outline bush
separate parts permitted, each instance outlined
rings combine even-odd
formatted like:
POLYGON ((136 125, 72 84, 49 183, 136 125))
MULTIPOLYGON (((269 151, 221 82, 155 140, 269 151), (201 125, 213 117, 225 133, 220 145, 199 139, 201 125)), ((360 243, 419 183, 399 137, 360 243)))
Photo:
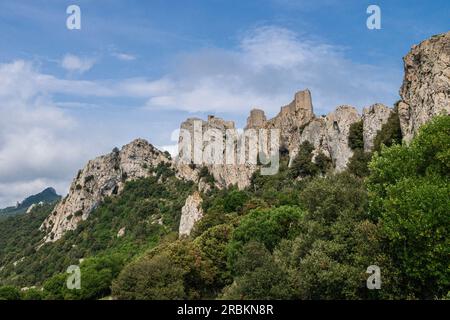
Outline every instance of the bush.
POLYGON ((369 169, 368 165, 372 157, 372 153, 366 152, 365 152, 361 149, 355 149, 353 152, 353 156, 351 157, 347 166, 347 170, 351 173, 358 177, 364 177, 368 176, 370 172, 369 169))
POLYGON ((299 207, 282 206, 282 207, 271 209, 257 209, 252 211, 247 215, 242 218, 241 222, 234 232, 229 246, 230 258, 234 259, 237 253, 241 249, 243 245, 251 241, 256 241, 262 243, 271 252, 282 239, 295 237, 298 231, 297 226, 304 213, 299 207))
POLYGON ((26 289, 23 293, 22 291, 22 300, 43 300, 44 296, 42 291, 35 288, 31 288, 27 290, 26 289))
POLYGON ((237 257, 235 272, 237 276, 231 285, 224 289, 222 298, 227 299, 249 299, 253 300, 278 299, 289 299, 292 295, 287 276, 281 268, 276 263, 269 251, 262 244, 255 242, 249 242, 243 248, 242 253, 237 257))
POLYGON ((401 144, 402 140, 402 134, 400 124, 397 107, 395 107, 393 112, 388 119, 388 120, 382 127, 380 131, 378 131, 376 136, 374 140, 374 147, 373 151, 380 151, 383 144, 388 147, 394 144, 401 144))
POLYGON ((186 295, 183 280, 184 272, 182 268, 173 264, 169 254, 165 253, 153 257, 145 259, 129 265, 124 269, 118 278, 113 284, 113 296, 118 299, 135 300, 141 299, 150 300, 163 299, 172 300, 185 299, 186 295))
POLYGON ((352 123, 350 126, 348 139, 349 147, 353 150, 358 149, 362 149, 364 148, 363 129, 363 122, 361 119, 360 121, 352 123))
POLYGON ((400 274, 402 281, 401 289, 404 296, 412 294, 419 298, 427 299, 446 295, 450 284, 450 274, 448 252, 450 245, 450 198, 450 182, 449 178, 450 166, 450 116, 441 116, 434 119, 420 129, 418 136, 414 138, 410 145, 396 145, 390 148, 382 148, 381 153, 375 155, 370 165, 371 173, 368 179, 368 186, 371 203, 370 209, 372 216, 380 221, 388 252, 400 274))
POLYGON ((312 161, 313 157, 312 151, 314 150, 314 146, 308 141, 304 141, 300 146, 299 151, 297 155, 294 159, 290 168, 291 177, 294 178, 299 178, 297 177, 303 178, 309 176, 313 176, 318 173, 318 169, 315 163, 312 161))
POLYGON ((214 274, 212 271, 210 262, 202 256, 199 248, 191 242, 185 241, 177 241, 166 246, 162 246, 150 251, 140 259, 124 268, 117 279, 113 284, 113 296, 119 299, 199 299, 208 295, 212 290, 212 286, 214 282, 214 274))
POLYGON ((319 152, 315 158, 314 160, 317 167, 319 171, 322 175, 325 175, 332 167, 332 159, 324 154, 325 153, 319 152))
POLYGON ((21 298, 20 291, 16 288, 12 286, 4 286, 0 287, 0 300, 20 300, 21 298))

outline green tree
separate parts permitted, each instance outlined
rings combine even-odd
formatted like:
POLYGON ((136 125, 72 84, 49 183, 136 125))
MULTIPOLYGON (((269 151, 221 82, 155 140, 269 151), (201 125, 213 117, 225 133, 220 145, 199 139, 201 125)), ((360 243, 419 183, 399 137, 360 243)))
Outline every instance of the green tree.
POLYGON ((197 245, 200 251, 202 258, 208 260, 211 267, 211 271, 213 278, 212 290, 214 295, 218 293, 225 285, 229 284, 232 280, 231 274, 227 262, 227 247, 232 235, 234 227, 229 224, 223 224, 210 228, 194 240, 194 244, 197 245))
POLYGON ((10 286, 4 286, 0 287, 0 300, 21 300, 21 297, 20 292, 16 287, 10 286))
POLYGON ((163 299, 172 300, 185 299, 186 295, 183 280, 183 276, 184 272, 182 268, 173 264, 169 253, 163 253, 153 257, 144 259, 129 265, 124 269, 118 278, 113 284, 113 296, 118 299, 135 300, 150 300, 163 299))
POLYGON ((373 151, 380 151, 383 144, 388 147, 394 144, 401 144, 402 140, 402 135, 398 113, 398 109, 397 104, 392 112, 387 121, 382 127, 380 131, 378 131, 376 136, 374 140, 374 146, 373 151))
POLYGON ((256 242, 249 242, 244 246, 242 251, 237 258, 235 270, 236 277, 234 282, 229 286, 225 288, 221 298, 228 299, 289 299, 292 295, 287 276, 277 264, 270 253, 263 244, 256 242))
POLYGON ((332 160, 322 152, 319 152, 315 158, 314 160, 317 167, 319 171, 322 175, 324 175, 329 171, 332 166, 332 160))
POLYGON ((363 132, 363 121, 361 120, 356 122, 355 122, 350 125, 349 132, 348 140, 349 146, 352 150, 359 149, 363 149, 364 147, 363 132))
POLYGON ((368 179, 368 186, 371 203, 371 213, 374 218, 378 219, 382 228, 388 252, 395 264, 402 278, 402 284, 401 288, 404 296, 412 294, 419 298, 431 298, 443 296, 448 292, 450 284, 449 254, 450 242, 450 182, 450 116, 441 116, 434 119, 420 129, 418 136, 414 138, 410 145, 396 145, 390 148, 382 148, 381 153, 375 155, 370 165, 371 173, 368 179))
POLYGON ((113 284, 113 296, 122 299, 199 299, 208 295, 213 291, 214 279, 214 273, 210 261, 203 257, 198 247, 193 243, 189 241, 175 241, 173 243, 162 245, 146 253, 143 257, 124 268, 117 279, 113 284))
POLYGON ((368 166, 369 163, 371 159, 372 155, 370 152, 364 152, 363 149, 355 149, 354 151, 353 149, 353 154, 349 161, 349 162, 347 166, 347 170, 358 177, 364 177, 368 176, 370 172, 368 166))
POLYGON ((224 198, 224 208, 225 212, 229 213, 232 212, 241 212, 245 203, 248 199, 248 196, 245 191, 241 191, 234 189, 229 191, 228 191, 224 198))
POLYGON ((279 242, 284 238, 293 238, 298 232, 297 226, 303 215, 303 211, 298 207, 282 206, 282 207, 270 209, 257 209, 252 211, 247 215, 243 217, 240 224, 234 231, 229 247, 231 256, 237 253, 244 244, 253 241, 261 242, 271 252, 279 242))
POLYGON ((301 144, 297 155, 294 159, 291 165, 290 169, 290 173, 293 178, 301 177, 302 178, 309 176, 313 176, 317 174, 319 170, 316 165, 313 161, 313 154, 314 146, 308 141, 306 141, 301 144))
POLYGON ((43 292, 40 290, 35 288, 31 288, 27 290, 25 290, 22 294, 22 300, 43 300, 44 296, 43 297, 43 292))

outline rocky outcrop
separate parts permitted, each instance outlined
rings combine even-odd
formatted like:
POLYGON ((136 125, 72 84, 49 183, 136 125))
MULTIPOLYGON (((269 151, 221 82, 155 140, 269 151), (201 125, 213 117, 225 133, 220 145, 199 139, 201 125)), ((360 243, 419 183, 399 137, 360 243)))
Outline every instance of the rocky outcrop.
POLYGON ((203 200, 198 192, 196 192, 189 196, 186 200, 185 204, 182 209, 181 220, 180 218, 179 235, 180 237, 189 236, 196 222, 203 217, 203 213, 202 204, 203 200))
POLYGON ((52 214, 41 224, 41 229, 46 231, 45 242, 54 241, 59 240, 67 230, 74 230, 81 220, 86 220, 93 209, 95 209, 104 198, 121 192, 126 181, 133 180, 138 178, 147 177, 152 174, 149 169, 156 166, 162 162, 171 162, 164 153, 158 150, 146 141, 142 139, 138 139, 126 145, 121 150, 115 149, 110 154, 102 156, 88 162, 85 168, 81 170, 73 181, 68 194, 55 208, 52 214))
POLYGON ((405 141, 410 141, 418 130, 420 126, 430 120, 433 116, 445 113, 450 115, 450 32, 434 36, 413 47, 409 53, 404 58, 404 68, 405 72, 403 84, 400 90, 400 95, 402 100, 398 105, 398 109, 402 133, 405 141))
POLYGON ((363 123, 364 152, 369 152, 373 149, 374 145, 374 140, 377 135, 378 131, 381 130, 382 126, 386 123, 393 112, 393 110, 386 106, 382 104, 377 103, 367 108, 364 108, 362 117, 363 123))
POLYGON ((330 113, 325 117, 316 118, 311 121, 302 129, 298 143, 294 139, 290 144, 292 145, 290 155, 290 161, 291 163, 298 153, 300 145, 307 140, 314 145, 314 157, 320 152, 331 158, 333 164, 336 172, 339 172, 345 169, 348 162, 353 153, 348 144, 348 137, 351 124, 360 120, 360 116, 355 108, 350 106, 340 106, 334 111, 330 113))
POLYGON ((123 237, 125 234, 126 229, 127 228, 123 227, 120 229, 119 230, 117 234, 117 238, 123 237))
MULTIPOLYGON (((238 155, 239 151, 236 143, 233 143, 233 147, 229 155, 227 152, 227 148, 224 137, 229 133, 237 133, 234 122, 224 120, 214 116, 209 116, 207 121, 196 118, 190 118, 183 122, 180 127, 179 150, 179 154, 176 161, 177 165, 178 176, 185 179, 201 183, 199 174, 202 167, 207 167, 209 172, 214 178, 216 187, 222 188, 235 185, 242 189, 246 187, 250 184, 250 179, 257 166, 244 162, 240 163, 238 155), (219 140, 223 142, 219 144, 218 150, 211 148, 213 142, 219 140)), ((204 186, 200 190, 204 191, 204 186)))
POLYGON ((348 161, 354 153, 348 145, 348 137, 351 124, 352 124, 360 120, 360 116, 355 108, 350 106, 344 105, 345 106, 340 106, 333 112, 327 115, 326 120, 326 133, 329 152, 334 165, 335 171, 338 172, 342 171, 346 168, 348 161))
POLYGON ((326 117, 322 117, 313 119, 302 131, 300 135, 300 140, 296 145, 297 147, 293 148, 290 155, 291 161, 295 158, 298 152, 300 145, 306 141, 310 142, 314 146, 314 150, 313 152, 315 157, 319 152, 324 153, 327 157, 331 157, 328 144, 328 138, 326 130, 326 117))
MULTIPOLYGON (((314 152, 316 156, 320 152, 331 158, 337 172, 344 170, 350 157, 354 154, 348 145, 349 128, 351 124, 361 119, 356 109, 350 106, 341 106, 326 116, 318 118, 314 115, 311 94, 309 90, 296 92, 293 100, 289 105, 282 107, 278 115, 267 121, 264 111, 257 109, 251 110, 244 132, 248 132, 252 128, 258 135, 258 129, 264 129, 268 132, 272 129, 278 129, 280 137, 280 147, 288 149, 291 161, 295 158, 301 144, 305 141, 311 142, 315 148, 314 152)), ((225 146, 222 164, 208 164, 203 153, 207 145, 202 139, 205 133, 210 129, 218 130, 217 139, 227 136, 227 130, 235 130, 234 123, 210 116, 206 122, 197 118, 191 118, 182 123, 181 130, 190 133, 186 135, 180 133, 179 146, 180 153, 178 159, 182 159, 187 153, 192 162, 198 165, 178 164, 178 170, 183 178, 195 181, 199 178, 198 171, 201 166, 205 165, 216 180, 216 186, 220 188, 235 185, 242 189, 249 185, 253 173, 258 169, 257 165, 247 161, 243 164, 239 162, 232 164, 226 163, 227 156, 225 146), (186 137, 192 141, 187 149, 183 147, 186 137), (199 150, 195 150, 194 140, 198 139, 196 144, 201 146, 199 150), (196 151, 202 156, 195 157, 196 151)), ((246 155, 250 150, 254 151, 255 148, 261 148, 258 141, 251 143, 247 141, 235 146, 233 155, 237 160, 236 153, 239 148, 244 148, 246 155)), ((264 148, 267 152, 271 147, 267 144, 264 148)))
POLYGON ((263 110, 259 109, 252 109, 248 118, 247 119, 247 124, 245 129, 255 128, 264 128, 266 125, 267 119, 263 110))
POLYGON ((299 135, 303 127, 315 118, 313 110, 312 100, 310 91, 307 88, 306 90, 297 92, 294 97, 294 99, 289 105, 282 107, 277 116, 267 122, 266 128, 271 129, 273 128, 280 129, 281 133, 281 144, 285 146, 290 150, 292 149, 299 140, 299 135))
POLYGON ((348 144, 348 138, 350 125, 355 122, 360 120, 360 116, 355 108, 350 106, 340 106, 334 111, 330 113, 325 117, 319 117, 314 116, 311 94, 309 90, 305 90, 296 93, 293 102, 287 106, 282 108, 279 114, 274 118, 268 121, 266 127, 271 128, 279 128, 281 131, 281 143, 289 150, 290 158, 290 163, 296 156, 300 146, 303 142, 308 141, 314 145, 314 156, 321 152, 332 159, 334 165, 335 171, 339 172, 345 169, 348 161, 353 153, 348 144))

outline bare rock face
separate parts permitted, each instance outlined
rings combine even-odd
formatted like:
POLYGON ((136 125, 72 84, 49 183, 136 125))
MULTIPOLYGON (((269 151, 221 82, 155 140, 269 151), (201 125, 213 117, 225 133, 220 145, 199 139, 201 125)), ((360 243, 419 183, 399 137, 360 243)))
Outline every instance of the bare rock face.
POLYGON ((320 152, 324 153, 326 156, 331 157, 329 151, 328 142, 328 138, 326 130, 326 120, 326 117, 316 118, 307 124, 301 132, 298 141, 294 138, 291 142, 292 146, 290 150, 290 165, 298 154, 300 145, 306 141, 310 142, 314 146, 313 157, 317 156, 320 152))
POLYGON ((340 106, 334 111, 330 113, 325 117, 315 118, 306 125, 301 132, 299 142, 294 145, 290 154, 290 164, 293 161, 298 153, 300 145, 306 141, 310 142, 314 147, 313 156, 317 156, 319 152, 324 154, 325 156, 330 157, 334 166, 334 170, 337 172, 343 171, 346 167, 349 160, 353 154, 352 150, 348 145, 348 138, 351 124, 360 120, 360 116, 355 108, 350 106, 340 106))
POLYGON ((349 133, 351 124, 360 120, 360 116, 355 108, 350 106, 344 105, 345 106, 340 106, 333 112, 329 113, 326 117, 326 133, 329 152, 335 168, 335 172, 341 172, 346 168, 348 161, 353 154, 353 152, 348 144, 349 133))
POLYGON ((417 132, 420 126, 428 121, 435 115, 446 113, 450 114, 450 32, 434 36, 413 47, 409 53, 404 58, 404 68, 405 72, 403 84, 400 90, 400 95, 402 99, 398 106, 399 117, 403 136, 405 141, 410 141, 417 132))
MULTIPOLYGON (((321 152, 331 158, 337 172, 344 170, 353 153, 348 144, 349 129, 351 124, 361 119, 355 108, 348 106, 341 106, 326 116, 318 118, 314 115, 310 90, 296 92, 293 100, 289 105, 282 107, 280 113, 268 121, 262 110, 254 109, 250 112, 244 133, 251 129, 264 129, 269 130, 278 128, 280 135, 280 147, 286 147, 289 152, 291 163, 297 154, 300 146, 305 141, 310 141, 314 146, 314 157, 321 152)), ((192 142, 187 151, 183 149, 182 145, 186 136, 180 132, 178 159, 182 159, 185 153, 190 154, 190 159, 195 160, 194 135, 201 139, 208 129, 219 130, 218 139, 226 135, 227 129, 235 129, 234 123, 210 116, 206 122, 197 118, 191 118, 182 123, 181 129, 189 133, 188 137, 192 142)), ((206 166, 215 179, 217 188, 222 188, 234 185, 241 189, 249 186, 253 172, 258 169, 258 165, 248 164, 227 164, 223 161, 223 164, 206 164, 206 166)), ((177 164, 178 171, 181 177, 198 182, 200 166, 185 164, 177 164)), ((253 144, 249 144, 244 147, 246 151, 259 146, 253 144)), ((207 144, 201 141, 200 154, 204 151, 207 144)), ((371 127, 381 128, 381 124, 376 124, 374 119, 371 127)), ((204 154, 200 163, 205 164, 204 154)), ((378 112, 378 107, 373 108, 378 112)), ((225 153, 222 159, 226 159, 225 153)))
POLYGON ((220 118, 213 116, 209 116, 207 121, 196 118, 189 118, 181 124, 179 143, 179 154, 177 158, 176 166, 179 177, 192 181, 199 182, 200 186, 200 190, 205 191, 205 187, 199 176, 200 170, 202 166, 206 166, 214 178, 217 187, 222 188, 234 185, 241 189, 247 187, 250 183, 250 179, 257 165, 243 163, 239 163, 237 154, 238 150, 236 145, 234 145, 233 156, 234 162, 230 163, 227 161, 226 146, 225 141, 222 146, 224 149, 219 152, 221 155, 220 161, 215 161, 215 156, 207 152, 209 146, 211 141, 219 140, 226 136, 228 130, 235 131, 235 125, 233 121, 226 121, 220 118), (186 155, 191 163, 182 160, 186 155), (190 145, 190 150, 186 150, 186 145, 190 145), (187 143, 185 139, 191 139, 187 143))
POLYGON ((294 99, 289 105, 282 107, 278 115, 268 121, 266 127, 269 129, 276 128, 281 130, 281 143, 286 146, 290 150, 293 146, 293 142, 299 140, 300 129, 310 122, 315 116, 313 110, 311 95, 310 91, 307 88, 306 90, 297 92, 294 97, 294 99))
POLYGON ((126 145, 120 151, 116 149, 109 154, 97 158, 88 162, 85 168, 81 170, 73 181, 67 197, 58 204, 51 215, 41 224, 41 230, 47 231, 44 242, 51 242, 60 239, 67 230, 74 230, 80 221, 87 219, 91 211, 96 208, 105 197, 120 193, 123 189, 124 185, 126 181, 150 176, 150 168, 156 166, 162 162, 171 163, 165 154, 155 148, 145 140, 138 139, 126 145))
POLYGON ((386 106, 382 104, 377 103, 367 108, 364 108, 362 117, 363 123, 364 152, 369 152, 373 149, 374 145, 374 140, 377 135, 378 131, 381 130, 382 126, 387 122, 393 111, 393 110, 386 106))
POLYGON ((247 117, 247 122, 246 129, 253 128, 261 128, 265 127, 267 120, 264 111, 260 109, 252 109, 248 118, 247 117))
POLYGON ((198 192, 196 192, 189 196, 186 200, 185 204, 182 209, 182 212, 179 229, 179 236, 181 237, 185 236, 189 236, 193 228, 195 223, 203 217, 203 213, 202 204, 203 200, 198 192))

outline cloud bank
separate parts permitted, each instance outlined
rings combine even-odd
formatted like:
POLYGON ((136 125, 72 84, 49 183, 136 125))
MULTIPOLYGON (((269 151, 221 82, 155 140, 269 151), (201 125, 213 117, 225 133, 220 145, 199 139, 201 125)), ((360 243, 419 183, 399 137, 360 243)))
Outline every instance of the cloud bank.
POLYGON ((208 49, 182 56, 175 65, 173 73, 165 76, 166 89, 148 99, 147 104, 148 108, 169 108, 190 111, 247 113, 251 106, 258 106, 275 113, 281 105, 289 103, 296 91, 308 88, 312 90, 314 107, 318 113, 325 113, 342 104, 349 104, 361 108, 375 102, 393 103, 397 97, 396 88, 399 83, 397 70, 386 70, 380 67, 353 62, 345 57, 345 52, 342 48, 304 38, 289 30, 272 26, 254 29, 245 34, 235 50, 208 49))

